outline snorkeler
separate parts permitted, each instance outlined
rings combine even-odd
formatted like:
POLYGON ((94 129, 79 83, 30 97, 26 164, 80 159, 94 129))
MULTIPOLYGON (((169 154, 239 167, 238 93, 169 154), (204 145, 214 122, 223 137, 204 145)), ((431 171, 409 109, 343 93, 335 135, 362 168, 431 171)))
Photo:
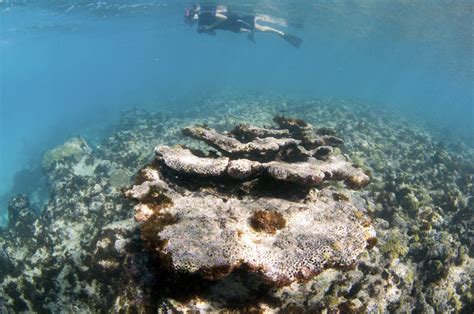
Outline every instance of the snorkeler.
POLYGON ((254 37, 254 32, 257 31, 269 33, 275 33, 295 47, 299 48, 303 40, 296 36, 292 35, 271 27, 258 24, 259 21, 273 22, 270 17, 261 15, 241 15, 228 11, 226 6, 217 5, 199 5, 193 4, 185 10, 185 22, 190 25, 198 23, 198 27, 197 32, 212 35, 216 34, 215 30, 225 30, 237 33, 247 33, 247 37, 250 41, 255 42, 254 37))

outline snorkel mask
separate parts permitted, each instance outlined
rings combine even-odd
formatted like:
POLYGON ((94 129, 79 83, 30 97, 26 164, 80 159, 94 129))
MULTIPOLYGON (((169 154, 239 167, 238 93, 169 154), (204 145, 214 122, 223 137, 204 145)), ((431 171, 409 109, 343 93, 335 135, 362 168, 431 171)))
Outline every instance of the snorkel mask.
POLYGON ((194 25, 197 20, 195 17, 197 13, 197 5, 193 4, 191 5, 185 9, 185 16, 184 14, 185 23, 191 26, 194 25))

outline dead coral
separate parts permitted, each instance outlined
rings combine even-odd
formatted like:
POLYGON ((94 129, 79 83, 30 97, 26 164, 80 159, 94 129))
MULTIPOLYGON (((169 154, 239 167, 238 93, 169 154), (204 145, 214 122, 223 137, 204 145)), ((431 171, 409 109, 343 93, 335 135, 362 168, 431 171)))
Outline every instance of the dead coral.
POLYGON ((202 140, 225 154, 229 154, 235 156, 240 155, 252 158, 256 158, 270 156, 288 147, 293 147, 299 142, 292 138, 276 138, 272 137, 256 138, 251 142, 243 143, 231 136, 219 133, 212 129, 200 127, 188 127, 183 129, 183 133, 197 139, 202 140))
POLYGON ((343 140, 335 135, 335 132, 326 128, 316 130, 309 124, 302 120, 278 116, 274 118, 274 122, 275 122, 279 125, 280 129, 289 129, 293 137, 294 138, 300 140, 303 147, 309 150, 312 150, 320 146, 338 146, 343 144, 343 140))
POLYGON ((179 147, 174 147, 160 146, 155 149, 155 153, 161 157, 165 165, 172 169, 181 173, 191 174, 203 176, 219 176, 225 173, 230 159, 226 157, 216 158, 207 158, 195 156, 190 150, 179 147))
POLYGON ((266 163, 262 163, 246 159, 241 159, 231 160, 227 157, 220 157, 216 158, 206 157, 199 157, 192 154, 190 150, 179 147, 158 146, 155 150, 158 159, 162 160, 166 166, 179 173, 207 177, 228 177, 236 179, 247 179, 253 176, 261 174, 265 174, 276 180, 302 185, 318 185, 324 181, 331 180, 340 180, 344 181, 353 188, 360 188, 368 184, 370 179, 361 169, 355 168, 342 156, 329 156, 324 162, 310 157, 306 162, 289 163, 282 161, 273 161, 266 163))
MULTIPOLYGON (((340 145, 343 141, 325 128, 320 132, 302 120, 281 117, 277 117, 273 120, 279 124, 279 128, 264 128, 241 124, 237 126, 229 133, 220 133, 213 129, 199 126, 189 127, 183 129, 184 134, 203 141, 215 148, 225 157, 246 159, 261 162, 279 161, 290 162, 310 162, 314 159, 326 161, 333 153, 332 147, 340 145)), ((245 166, 245 171, 237 171, 234 177, 244 179, 252 176, 260 171, 262 167, 251 166, 240 161, 239 164, 245 166)), ((223 169, 226 159, 216 159, 222 163, 216 164, 216 170, 221 170, 218 175, 224 173, 223 169)), ((190 163, 197 161, 190 153, 184 153, 190 156, 184 159, 190 163)), ((319 184, 323 179, 319 179, 314 183, 310 181, 301 183, 319 184)), ((365 180, 362 185, 366 184, 369 180, 365 180)), ((172 153, 165 151, 163 155, 172 153)), ((202 165, 204 160, 197 162, 202 165)), ((311 165, 303 165, 303 168, 311 165)), ((198 169, 200 167, 192 167, 198 169)))
POLYGON ((344 192, 347 197, 343 200, 335 199, 331 190, 310 190, 310 186, 321 185, 324 181, 342 180, 352 187, 361 187, 369 183, 369 177, 359 169, 353 167, 343 156, 335 154, 330 146, 317 146, 315 151, 307 150, 315 147, 316 137, 322 144, 335 143, 319 135, 304 121, 279 118, 280 128, 261 128, 245 125, 238 126, 229 134, 202 127, 189 127, 184 129, 184 133, 204 141, 219 150, 222 155, 211 155, 177 146, 159 146, 155 148, 157 164, 141 170, 139 183, 126 192, 126 196, 140 202, 135 207, 135 219, 142 224, 142 237, 149 249, 157 254, 169 268, 177 272, 198 273, 209 279, 223 278, 239 267, 255 273, 274 285, 285 285, 297 280, 307 279, 330 266, 351 266, 366 248, 368 240, 374 238, 374 231, 367 218, 352 202, 349 191, 344 192), (271 188, 278 185, 305 187, 303 194, 293 194, 293 188, 271 188), (265 185, 274 192, 264 194, 258 190, 251 192, 254 186, 265 185), (289 149, 299 162, 291 162, 281 157, 288 157, 289 149), (312 156, 318 149, 325 160, 318 160, 312 156), (193 180, 182 180, 181 176, 193 176, 193 180))
POLYGON ((275 122, 282 128, 287 129, 293 132, 296 131, 306 128, 308 125, 304 120, 293 118, 289 118, 282 116, 277 116, 272 120, 275 122))
POLYGON ((287 138, 291 136, 289 130, 285 129, 276 129, 262 128, 249 125, 245 124, 238 124, 231 132, 232 136, 243 142, 247 142, 252 141, 257 138, 271 137, 278 138, 287 138))
POLYGON ((209 279, 218 279, 227 275, 234 269, 243 265, 260 274, 267 280, 276 284, 286 284, 299 279, 307 279, 320 272, 328 265, 350 266, 356 261, 357 257, 366 247, 366 241, 374 236, 372 227, 363 225, 363 219, 355 220, 351 214, 356 210, 351 203, 336 202, 322 193, 309 205, 291 202, 282 199, 245 197, 241 199, 233 198, 226 199, 207 193, 199 193, 199 195, 182 196, 174 195, 173 206, 163 207, 159 214, 145 221, 145 240, 152 250, 170 258, 172 262, 171 267, 176 271, 189 273, 204 272, 204 275, 215 274, 209 279), (265 207, 275 208, 274 213, 269 215, 258 214, 258 223, 254 213, 265 207), (160 217, 178 217, 179 221, 170 225, 160 217), (264 232, 254 232, 256 225, 264 232), (278 228, 279 232, 274 234, 273 230, 278 228), (339 250, 344 246, 347 250, 339 250), (338 247, 335 243, 342 243, 338 247))

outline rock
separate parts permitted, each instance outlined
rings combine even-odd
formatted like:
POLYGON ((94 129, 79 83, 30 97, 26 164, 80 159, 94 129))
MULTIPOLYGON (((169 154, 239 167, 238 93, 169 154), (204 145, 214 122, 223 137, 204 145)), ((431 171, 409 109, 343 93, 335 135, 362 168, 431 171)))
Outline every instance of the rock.
POLYGON ((90 154, 91 150, 90 148, 84 140, 80 138, 71 138, 63 144, 52 149, 46 152, 43 157, 42 164, 43 169, 47 171, 54 165, 54 163, 64 159, 71 159, 77 162, 81 160, 84 155, 90 154))
POLYGON ((406 241, 400 233, 394 231, 389 234, 384 244, 380 248, 381 252, 388 256, 391 259, 395 259, 403 257, 408 253, 408 249, 406 241))
MULTIPOLYGON (((15 266, 11 261, 7 253, 3 247, 0 247, 0 266, 1 264, 0 271, 0 278, 5 278, 6 274, 13 273, 15 269, 15 266)), ((1 311, 1 306, 0 309, 1 311)))
POLYGON ((11 200, 8 206, 9 229, 24 236, 31 235, 33 232, 33 224, 36 219, 36 215, 34 211, 30 206, 29 199, 26 195, 18 195, 11 200))
POLYGON ((321 146, 317 148, 314 151, 313 157, 320 160, 326 160, 333 151, 333 148, 330 146, 321 146))
POLYGON ((444 265, 442 261, 438 260, 429 260, 427 263, 427 267, 429 270, 429 275, 427 279, 429 281, 436 281, 444 277, 446 277, 448 270, 448 268, 444 265))
POLYGON ((119 188, 124 187, 130 184, 130 179, 131 175, 126 170, 122 169, 119 168, 114 170, 110 173, 110 177, 109 181, 112 186, 119 188))

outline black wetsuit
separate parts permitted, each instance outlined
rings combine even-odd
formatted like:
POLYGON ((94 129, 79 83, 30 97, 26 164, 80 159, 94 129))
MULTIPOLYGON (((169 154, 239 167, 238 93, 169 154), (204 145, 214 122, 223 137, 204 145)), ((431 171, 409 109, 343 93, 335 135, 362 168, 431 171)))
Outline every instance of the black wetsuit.
MULTIPOLYGON (((243 28, 253 32, 255 25, 255 15, 250 15, 242 16, 231 12, 227 12, 224 14, 227 18, 212 29, 217 30, 226 30, 234 32, 240 32, 243 28)), ((219 20, 216 17, 216 6, 202 6, 201 11, 198 15, 198 30, 205 26, 213 25, 219 20)))

